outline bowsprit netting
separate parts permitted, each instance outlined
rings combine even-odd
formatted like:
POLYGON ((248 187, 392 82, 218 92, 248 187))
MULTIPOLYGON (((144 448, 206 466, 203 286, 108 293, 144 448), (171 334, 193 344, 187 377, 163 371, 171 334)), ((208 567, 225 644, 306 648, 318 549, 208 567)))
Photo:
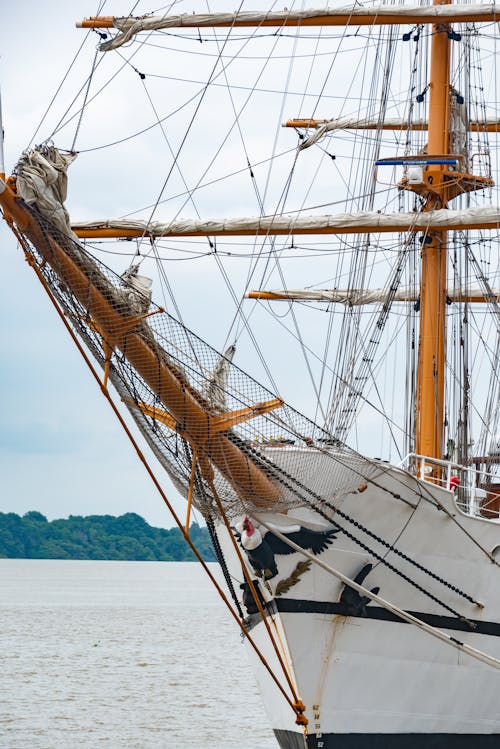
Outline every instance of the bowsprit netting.
POLYGON ((287 405, 151 301, 140 278, 129 273, 120 277, 93 257, 78 243, 45 218, 33 203, 29 208, 35 227, 22 234, 39 270, 73 328, 89 349, 124 402, 153 451, 180 491, 186 496, 191 483, 194 502, 204 514, 216 512, 213 495, 217 493, 230 517, 254 509, 284 510, 294 505, 317 501, 319 496, 329 500, 356 488, 367 469, 365 461, 332 438, 330 434, 287 405))

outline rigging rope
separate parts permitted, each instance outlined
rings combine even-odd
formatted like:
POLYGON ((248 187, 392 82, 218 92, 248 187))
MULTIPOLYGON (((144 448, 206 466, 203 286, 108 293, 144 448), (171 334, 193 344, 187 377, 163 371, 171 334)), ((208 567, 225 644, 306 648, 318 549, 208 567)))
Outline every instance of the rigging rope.
POLYGON ((307 720, 303 715, 304 707, 297 695, 292 684, 293 701, 288 695, 266 659, 250 634, 244 620, 238 616, 206 563, 181 522, 158 480, 125 421, 107 388, 102 386, 101 378, 82 346, 41 272, 34 257, 31 252, 27 243, 22 236, 18 235, 19 240, 25 251, 26 257, 36 274, 65 327, 109 404, 156 488, 188 545, 209 578, 231 614, 248 640, 258 657, 296 716, 296 722, 307 727, 307 720))
POLYGON ((93 77, 96 67, 97 59, 98 55, 98 51, 96 50, 91 68, 91 71, 88 77, 83 102, 77 124, 71 148, 71 152, 74 152, 76 143, 80 129, 84 113, 87 103, 88 96, 93 77))
MULTIPOLYGON (((26 148, 30 148, 52 107, 71 71, 76 62, 92 31, 90 28, 85 35, 76 53, 66 71, 60 83, 52 97, 46 109, 26 148)), ((107 0, 102 0, 97 9, 95 15, 99 16, 106 5, 107 0)))
MULTIPOLYGON (((61 117, 58 123, 46 141, 50 141, 59 132, 77 117, 81 117, 81 110, 75 113, 65 121, 63 120, 68 114, 76 100, 84 89, 88 82, 88 79, 81 87, 74 98, 61 117)), ((89 104, 96 99, 119 74, 135 55, 136 55, 153 32, 150 32, 144 41, 139 43, 135 50, 126 61, 104 84, 86 103, 89 104)), ((127 17, 130 18, 141 0, 137 0, 127 17)), ((95 70, 99 67, 105 58, 103 54, 97 63, 94 60, 95 70)), ((89 149, 92 150, 99 150, 97 149, 89 149)))
MULTIPOLYGON (((332 509, 334 514, 338 514, 382 545, 436 580, 463 597, 477 605, 477 601, 470 596, 413 560, 402 552, 395 550, 393 545, 385 541, 360 523, 330 504, 323 498, 304 485, 297 479, 288 473, 261 454, 254 454, 253 459, 266 465, 266 470, 276 476, 280 482, 287 486, 293 491, 316 512, 333 524, 337 529, 354 543, 368 553, 386 567, 431 600, 450 612, 458 619, 465 622, 473 628, 474 627, 465 616, 448 605, 396 567, 385 558, 325 513, 322 507, 326 506, 332 509), (313 497, 317 502, 312 502, 308 497, 313 497)), ((369 482, 381 489, 386 489, 369 478, 369 482)), ((242 445, 240 449, 251 451, 247 446, 242 445)))

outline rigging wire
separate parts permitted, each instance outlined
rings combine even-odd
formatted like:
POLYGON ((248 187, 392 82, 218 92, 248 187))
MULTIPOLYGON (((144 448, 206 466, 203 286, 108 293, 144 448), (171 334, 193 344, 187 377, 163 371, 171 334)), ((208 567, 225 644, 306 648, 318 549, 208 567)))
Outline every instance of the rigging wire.
MULTIPOLYGON (((83 109, 81 108, 65 121, 65 117, 69 114, 73 106, 80 96, 83 91, 87 88, 96 69, 103 63, 104 57, 102 57, 96 62, 95 56, 91 74, 86 79, 62 115, 50 134, 45 140, 46 143, 53 140, 55 135, 76 118, 81 119, 83 109)), ((106 83, 89 101, 85 100, 85 106, 86 106, 95 99, 98 94, 108 85, 106 83)), ((111 78, 109 82, 113 79, 111 78)))
MULTIPOLYGON (((261 197, 258 185, 254 175, 242 130, 240 120, 243 108, 237 113, 226 69, 224 69, 224 77, 233 113, 234 120, 237 126, 240 138, 255 194, 257 200, 260 216, 264 215, 264 204, 265 196, 261 197)), ((228 275, 222 267, 222 262, 220 256, 216 256, 216 262, 230 290, 236 305, 236 310, 233 320, 228 329, 224 345, 224 349, 228 344, 236 318, 241 317, 243 321, 243 326, 247 328, 247 317, 243 314, 242 305, 244 295, 248 287, 248 275, 244 290, 238 299, 228 275)), ((263 356, 255 338, 252 333, 254 342, 260 358, 263 363, 266 359, 263 356)), ((265 368, 267 372, 274 389, 278 390, 266 362, 265 368)), ((271 165, 275 157, 275 148, 273 148, 269 162, 271 165)), ((236 345, 239 336, 237 331, 234 337, 234 345, 236 345)), ((255 91, 256 83, 254 83, 250 95, 255 91)), ((217 48, 220 54, 221 50, 218 41, 217 48)), ((206 4, 209 13, 210 7, 207 0, 206 4)), ((259 80, 263 71, 262 69, 257 80, 259 80)), ((215 30, 213 32, 215 36, 215 30)))
MULTIPOLYGON (((178 156, 182 147, 182 142, 177 154, 173 154, 173 161, 174 165, 176 165, 178 169, 187 191, 188 199, 194 207, 198 216, 199 216, 193 197, 193 193, 197 188, 189 190, 183 176, 178 163, 178 156)), ((249 331, 255 347, 260 359, 263 364, 270 381, 275 389, 277 390, 276 384, 269 369, 260 349, 254 334, 249 331)), ((241 301, 238 300, 231 285, 231 283, 227 273, 220 268, 221 272, 226 283, 231 292, 236 305, 237 305, 237 310, 241 305, 241 301)), ((150 96, 148 91, 148 97, 152 106, 156 116, 161 129, 164 134, 166 139, 163 127, 159 119, 157 111, 153 104, 150 96)), ((160 277, 163 278, 165 283, 169 284, 160 262, 159 267, 160 277)), ((240 127, 239 122, 239 118, 243 110, 243 107, 238 114, 235 110, 235 121, 232 125, 237 124, 238 128, 240 127)), ((151 251, 156 254, 156 243, 152 243, 151 247, 151 251)), ((138 263, 142 263, 145 258, 150 253, 145 254, 147 255, 142 255, 138 263)), ((180 316, 180 312, 178 306, 175 302, 175 300, 173 300, 178 315, 180 316)), ((252 171, 249 162, 248 154, 246 152, 247 163, 250 168, 250 172, 252 171)), ((152 218, 154 211, 158 204, 158 199, 153 207, 152 218)), ((216 262, 220 265, 220 258, 217 258, 215 253, 213 253, 216 258, 216 262)), ((170 286, 168 286, 170 293, 170 295, 173 299, 173 294, 170 286)), ((144 79, 141 74, 141 81, 145 87, 144 79)), ((224 75, 227 76, 226 70, 224 68, 224 75)), ((213 75, 215 72, 215 67, 211 74, 213 75)), ((207 85, 207 89, 210 82, 210 77, 207 85)), ((191 121, 193 122, 196 112, 191 121)), ((189 130, 189 127, 186 133, 186 137, 189 130)), ((165 188, 166 182, 163 188, 165 188)), ((161 198, 162 191, 160 195, 161 198)), ((184 205, 187 203, 185 201, 184 205)), ((249 99, 248 97, 247 103, 249 99)))
MULTIPOLYGON (((248 172, 248 164, 245 167, 228 173, 218 178, 204 182, 199 182, 195 189, 198 191, 203 188, 212 186, 218 183, 223 182, 232 177, 248 172)), ((252 170, 259 166, 261 166, 279 158, 290 155, 292 153, 296 154, 296 147, 279 152, 274 156, 251 163, 252 170)), ((345 199, 306 206, 300 209, 302 212, 344 204, 345 199)), ((178 193, 162 200, 159 204, 163 204, 182 197, 189 196, 192 191, 178 193)), ((149 209, 154 205, 152 204, 122 215, 121 218, 127 218, 149 209)), ((283 210, 279 214, 284 216, 298 213, 296 208, 295 209, 283 210)), ((376 191, 376 196, 381 196, 392 191, 391 187, 376 191)), ((357 194, 356 201, 368 196, 368 194, 357 194)))
MULTIPOLYGON (((208 172, 208 171, 215 161, 216 157, 218 156, 228 139, 230 134, 234 128, 236 122, 233 122, 223 141, 217 150, 214 156, 198 181, 198 183, 193 190, 189 193, 188 197, 177 213, 171 220, 175 220, 181 211, 190 199, 192 192, 197 189, 201 181, 208 172)), ((215 78, 222 74, 227 66, 223 67, 223 70, 215 76, 216 65, 214 67, 211 75, 215 78)), ((154 210, 161 201, 157 200, 155 204, 151 206, 154 210)), ((205 84, 205 87, 202 93, 206 91, 211 80, 205 84)), ((248 102, 250 97, 248 97, 244 105, 245 107, 248 102)), ((234 60, 238 56, 234 55, 231 59, 234 60)), ((229 38, 230 29, 227 38, 229 38)), ((240 171, 247 171, 245 169, 240 171)), ((193 122, 193 117, 191 123, 193 122)))
POLYGON ((82 106, 80 110, 80 114, 77 123, 73 140, 70 151, 74 153, 76 143, 79 133, 82 122, 83 116, 86 106, 89 92, 95 70, 97 61, 98 54, 98 50, 96 50, 91 68, 91 71, 88 77, 82 106))
MULTIPOLYGON (((85 35, 78 49, 51 99, 26 148, 30 148, 37 135, 41 128, 53 105, 78 58, 92 31, 90 28, 85 35)), ((99 16, 107 3, 107 0, 102 0, 98 6, 95 15, 99 16)))
MULTIPOLYGON (((163 500, 176 524, 181 531, 186 542, 189 546, 206 573, 233 617, 250 643, 260 660, 292 709, 297 714, 297 721, 303 712, 303 706, 297 696, 294 686, 282 661, 284 675, 292 693, 293 701, 287 694, 283 686, 249 633, 246 623, 238 616, 238 612, 232 606, 189 535, 186 531, 151 467, 139 447, 137 442, 125 421, 108 389, 103 387, 98 373, 56 300, 47 282, 43 280, 42 284, 63 323, 110 406, 163 500)), ((43 277, 37 272, 41 281, 43 277)))
MULTIPOLYGON (((81 114, 80 110, 75 113, 66 119, 64 119, 69 113, 73 105, 87 84, 86 80, 67 108, 49 137, 46 141, 53 139, 55 135, 81 114)), ((121 72, 126 67, 125 62, 101 87, 86 103, 86 106, 95 100, 121 72)), ((127 64, 138 53, 144 44, 142 40, 127 60, 127 64)), ((106 54, 104 52, 95 67, 99 67, 106 58, 106 54)), ((141 0, 137 0, 127 17, 130 17, 141 0)), ((153 33, 151 30, 145 40, 153 33)), ((177 0, 172 0, 173 4, 177 0)))
MULTIPOLYGON (((173 170, 177 165, 178 160, 192 128, 194 121, 209 88, 211 81, 220 62, 220 56, 218 56, 209 74, 208 79, 200 95, 193 114, 186 128, 181 141, 167 175, 159 192, 158 197, 150 213, 147 225, 150 224, 157 209, 159 203, 166 188, 172 174, 173 170)), ((244 0, 241 0, 237 13, 241 10, 244 0)), ((227 36, 229 37, 232 27, 227 31, 227 36)), ((226 46, 224 42, 222 49, 226 46)))
MULTIPOLYGON (((303 340, 293 306, 289 305, 289 312, 293 320, 298 340, 301 344, 301 348, 307 371, 314 390, 316 394, 316 398, 317 408, 322 409, 320 394, 317 384, 313 375, 310 363, 307 355, 307 351, 303 344, 303 340)), ((286 203, 297 161, 299 150, 297 150, 296 156, 290 171, 281 197, 274 212, 274 216, 282 213, 286 203)), ((280 121, 282 118, 287 92, 289 88, 293 66, 294 57, 292 54, 292 62, 289 67, 286 83, 281 106, 280 121)), ((279 259, 279 255, 274 256, 274 264, 280 276, 283 286, 286 286, 282 268, 279 259)), ((264 193, 264 201, 267 194, 270 179, 271 171, 269 170, 264 193)), ((262 287, 263 280, 269 269, 269 259, 264 268, 260 287, 262 287)), ((254 272, 250 270, 247 280, 246 289, 254 272)), ((276 130, 273 148, 274 153, 277 143, 277 132, 276 130)), ((296 50, 296 43, 299 35, 298 33, 295 37, 294 53, 296 50)), ((275 249, 275 239, 271 239, 271 247, 275 249)), ((254 270, 257 268, 257 260, 254 265, 254 270)), ((253 309, 256 309, 255 303, 253 309)))
MULTIPOLYGON (((230 290, 231 295, 232 295, 236 305, 236 311, 235 318, 239 316, 242 321, 242 324, 248 331, 260 358, 270 382, 271 382, 273 387, 277 392, 277 387, 273 377, 265 360, 258 346, 257 341, 254 334, 250 329, 248 325, 248 321, 242 311, 241 304, 242 298, 238 301, 237 295, 235 294, 234 290, 231 285, 228 275, 224 272, 222 275, 226 282, 226 284, 230 290)), ((232 125, 222 144, 219 148, 216 154, 203 174, 199 181, 205 176, 209 168, 214 161, 216 157, 220 151, 222 147, 227 140, 231 131, 235 126, 236 123, 239 127, 239 118, 243 110, 247 105, 250 99, 249 95, 240 110, 235 117, 235 120, 232 125)), ((271 159, 265 160, 272 164, 275 157, 275 148, 271 159)), ((219 267, 221 269, 220 259, 216 257, 216 254, 214 251, 214 256, 219 267)), ((229 332, 228 337, 227 335, 226 343, 231 333, 229 332)), ((263 71, 261 71, 257 80, 259 79, 263 71)), ((190 194, 191 196, 197 186, 193 190, 190 194)), ((249 160, 247 154, 247 166, 249 160)), ((267 58, 268 63, 270 58, 267 58)), ((250 171, 252 171, 251 166, 250 167, 250 171)), ((248 287, 248 280, 246 285, 248 287)), ((237 339, 238 335, 237 333, 236 337, 237 339)), ((187 203, 185 201, 184 205, 187 203)), ((224 70, 225 73, 225 67, 224 70)))
MULTIPOLYGON (((361 40, 365 39, 369 42, 371 37, 367 34, 347 34, 327 35, 319 33, 314 35, 299 32, 295 34, 287 34, 278 33, 251 35, 235 35, 229 42, 244 41, 255 38, 261 39, 270 38, 284 39, 288 38, 294 41, 298 38, 315 40, 317 43, 321 40, 327 41, 350 38, 361 40)), ((209 52, 204 52, 199 49, 185 49, 177 47, 169 47, 163 44, 149 42, 146 46, 172 52, 184 54, 193 57, 211 58, 218 55, 209 52)), ((199 43, 217 43, 225 37, 216 35, 214 30, 214 37, 203 37, 191 35, 185 36, 161 30, 156 30, 156 34, 174 39, 179 38, 185 41, 195 42, 199 48, 199 43)), ((272 59, 289 61, 321 57, 331 57, 331 51, 291 55, 275 55, 272 59)), ((242 59, 249 62, 253 62, 267 59, 267 55, 243 55, 242 59)), ((352 49, 346 48, 344 52, 355 52, 360 48, 358 43, 352 49)), ((327 94, 315 93, 314 98, 328 98, 327 94)), ((223 55, 221 59, 225 59, 230 55, 223 55)))
MULTIPOLYGON (((359 396, 360 400, 374 411, 380 416, 384 417, 384 419, 388 419, 394 428, 400 431, 403 436, 405 433, 405 428, 396 422, 390 419, 383 409, 378 407, 364 395, 360 393, 359 396)), ((331 366, 323 360, 322 356, 318 355, 314 350, 305 343, 303 343, 311 357, 317 360, 321 365, 325 364, 326 369, 329 371, 333 379, 340 379, 341 375, 331 366)), ((283 329, 300 343, 295 333, 283 323, 281 319, 277 316, 272 311, 267 305, 262 306, 283 329)), ((346 386, 350 383, 347 379, 345 382, 346 386)))
MULTIPOLYGON (((360 314, 358 309, 346 309, 338 350, 337 363, 339 370, 344 373, 341 381, 333 382, 328 407, 328 427, 344 440, 346 436, 347 424, 351 425, 356 412, 355 393, 367 383, 366 373, 359 371, 356 376, 355 387, 345 387, 342 383, 350 380, 349 374, 356 365, 357 360, 362 357, 362 369, 368 362, 369 356, 358 351, 363 345, 363 338, 360 328, 360 314)), ((383 70, 383 77, 379 85, 377 73, 371 79, 370 97, 373 103, 379 107, 377 118, 379 123, 383 122, 390 89, 390 77, 392 73, 395 49, 394 31, 385 54, 384 64, 377 59, 382 57, 383 47, 379 36, 374 67, 375 71, 383 70), (380 102, 377 93, 378 85, 381 89, 380 102)), ((361 289, 369 279, 367 275, 367 238, 361 238, 359 242, 359 250, 351 256, 349 275, 351 289, 361 289)), ((358 208, 365 210, 373 210, 374 200, 374 170, 370 169, 365 179, 363 192, 369 196, 358 208)), ((366 151, 366 158, 373 164, 379 156, 381 144, 381 127, 376 131, 377 135, 374 141, 371 152, 366 151)), ((370 341, 379 339, 389 311, 383 309, 382 315, 376 322, 375 333, 370 333, 370 341)), ((369 145, 366 139, 356 133, 354 140, 360 143, 362 149, 368 149, 369 145)), ((356 164, 356 177, 351 173, 350 178, 356 185, 361 176, 359 161, 356 164)), ((365 66, 369 65, 369 57, 364 55, 365 66)), ((400 278, 403 268, 398 265, 398 272, 400 278)))
MULTIPOLYGON (((283 248, 277 248, 273 241, 269 250, 264 251, 264 241, 262 247, 257 247, 256 242, 254 245, 256 251, 249 256, 259 261, 267 256, 269 259, 269 274, 275 271, 284 278, 285 274, 283 269, 278 269, 279 263, 284 261, 285 258, 291 258, 295 256, 289 253, 285 253, 283 248), (269 255, 265 255, 267 251, 269 255), (271 262, 272 259, 273 265, 271 262)), ((325 350, 333 332, 334 325, 333 322, 333 312, 328 321, 328 326, 327 335, 325 343, 325 350)), ((217 254, 218 256, 216 262, 218 264, 223 263, 221 258, 225 257, 224 251, 219 245, 217 254)), ((151 251, 152 254, 157 256, 157 262, 159 258, 159 249, 161 249, 160 243, 155 242, 154 247, 151 251)), ((355 202, 359 202, 359 196, 351 195, 349 197, 352 206, 355 202)), ((226 79, 226 88, 231 91, 234 86, 229 87, 227 79, 227 74, 224 69, 224 75, 226 79)), ((334 167, 340 174, 339 163, 334 163, 334 167)), ((316 52, 319 42, 318 36, 315 36, 316 42, 316 52)), ((369 313, 359 311, 358 318, 360 318, 361 314, 368 315, 369 313)), ((311 60, 312 58, 311 69, 314 63, 315 55, 311 55, 311 60)), ((214 32, 214 42, 218 45, 217 36, 214 32)), ((158 113, 156 113, 156 117, 157 121, 154 125, 158 126, 158 113)), ((235 126, 241 130, 239 120, 235 126)), ((368 156, 363 157, 366 161, 370 161, 370 157, 368 156)), ((374 93, 372 90, 369 97, 374 98, 374 93)), ((87 82, 87 93, 90 86, 90 82, 87 82)), ((414 48, 412 44, 411 47, 416 50, 419 44, 416 44, 414 48)), ((409 112, 408 118, 411 122, 411 115, 409 112)), ((362 331, 358 323, 358 332, 362 331)), ((323 387, 323 382, 320 377, 321 387, 323 387)), ((295 41, 299 35, 294 35, 295 41)), ((311 74, 311 70, 309 72, 308 82, 311 74)), ((247 159, 247 165, 246 169, 248 169, 248 165, 249 159, 247 159)), ((234 37, 230 41, 237 41, 234 37)), ((410 111, 413 105, 414 104, 410 104, 410 111)), ((421 138, 425 136, 420 135, 417 137, 421 138)), ((254 187, 258 190, 257 183, 254 187)), ((294 246, 292 237, 292 248, 294 246)), ((241 323, 240 325, 240 331, 242 330, 241 323)), ((371 33, 368 38, 372 38, 371 33)), ((233 111, 235 109, 233 101, 233 111)), ((188 195, 192 198, 192 193, 188 195)), ((81 117, 82 112, 80 112, 80 121, 81 117)), ((230 279, 229 274, 227 274, 228 278, 230 279)), ((377 192, 377 196, 381 193, 377 192)), ((246 171, 244 169, 240 171, 246 171)), ((368 191, 369 194, 372 191, 368 191)), ((227 39, 227 34, 225 38, 227 39)), ((324 54, 320 52, 319 54, 324 54)), ((282 210, 283 213, 286 212, 282 210)), ((241 304, 241 299, 239 303, 241 304)), ((323 377, 324 372, 322 374, 323 377)))

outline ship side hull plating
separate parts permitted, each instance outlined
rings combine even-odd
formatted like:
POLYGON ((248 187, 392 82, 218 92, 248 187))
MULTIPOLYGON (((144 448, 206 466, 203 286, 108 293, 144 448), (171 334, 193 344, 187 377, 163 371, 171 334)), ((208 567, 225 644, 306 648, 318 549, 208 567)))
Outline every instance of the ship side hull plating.
MULTIPOLYGON (((342 602, 344 586, 336 577, 313 563, 285 593, 268 597, 267 618, 296 689, 305 706, 308 725, 307 745, 290 709, 249 647, 271 726, 282 749, 344 749, 465 746, 494 747, 500 734, 500 714, 498 710, 498 670, 460 651, 398 617, 374 601, 356 610, 342 602)), ((362 584, 369 589, 380 588, 380 596, 462 643, 500 659, 500 603, 497 591, 500 570, 456 523, 460 523, 488 552, 500 543, 500 524, 462 515, 455 506, 450 492, 414 479, 405 472, 384 466, 363 493, 353 492, 335 503, 345 516, 331 516, 342 528, 332 545, 317 558, 353 579, 368 562, 374 566, 362 584), (436 499, 452 516, 436 506, 436 499), (357 526, 345 518, 355 519, 357 526)), ((258 614, 249 618, 252 636, 282 682, 286 683, 264 624, 258 614)), ((279 581, 289 581, 302 555, 277 556, 278 576, 269 582, 274 593, 279 581)), ((312 523, 322 519, 311 509, 302 508, 287 514, 289 523, 295 516, 312 523)), ((231 566, 231 548, 224 543, 226 557, 231 566)))

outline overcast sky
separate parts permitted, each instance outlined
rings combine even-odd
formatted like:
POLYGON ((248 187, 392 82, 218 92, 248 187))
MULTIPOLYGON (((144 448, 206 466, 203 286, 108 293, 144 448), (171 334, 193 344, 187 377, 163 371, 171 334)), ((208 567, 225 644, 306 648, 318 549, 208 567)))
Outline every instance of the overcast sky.
MULTIPOLYGON (((294 193, 285 209, 328 205, 321 213, 340 210, 335 203, 351 197, 341 171, 353 169, 342 139, 304 151, 295 164, 296 134, 279 123, 291 116, 364 116, 363 104, 355 99, 344 57, 331 64, 333 31, 318 40, 307 29, 278 38, 271 32, 249 44, 244 29, 223 48, 224 71, 218 68, 197 115, 198 129, 189 127, 204 84, 218 59, 225 32, 219 30, 217 42, 206 29, 202 44, 196 35, 163 34, 95 58, 98 34, 75 28, 75 21, 96 14, 99 0, 19 0, 4 7, 0 29, 0 64, 7 173, 12 169, 24 148, 52 136, 56 146, 70 149, 76 136, 77 161, 70 167, 68 205, 73 221, 117 217, 139 210, 133 217, 148 218, 159 194, 168 201, 160 204, 153 218, 251 216, 280 209, 284 183, 293 164, 294 193), (194 203, 177 196, 191 186, 235 171, 232 177, 196 191, 194 203), (79 110, 94 57, 96 65, 86 108, 80 123, 79 110), (280 155, 271 166, 258 164, 274 151, 280 155), (183 177, 170 165, 177 149, 183 177), (148 127, 145 136, 110 145, 148 127), (61 83, 61 89, 46 117, 45 112, 61 83), (171 171, 167 188, 161 193, 167 172, 171 171), (156 120, 168 114, 160 130, 156 120), (83 49, 73 65, 76 52, 85 40, 83 49)), ((76 514, 137 512, 156 525, 171 525, 171 520, 129 444, 5 225, 1 225, 0 364, 2 411, 0 422, 0 512, 38 510, 53 518, 76 514)), ((234 329, 235 303, 245 290, 253 260, 240 258, 211 254, 189 263, 172 240, 162 248, 168 280, 186 324, 220 351, 239 334, 235 362, 307 415, 321 421, 315 391, 323 377, 322 363, 335 355, 333 347, 323 356, 330 315, 303 305, 293 307, 305 344, 298 347, 290 307, 244 302, 261 347, 259 357, 243 325, 234 329), (268 380, 264 361, 270 366, 278 388, 268 380), (234 298, 226 288, 228 277, 235 288, 234 298), (306 346, 316 351, 316 358, 306 353, 306 346)), ((331 240, 325 237, 318 250, 298 258, 292 242, 285 270, 264 257, 251 285, 272 288, 301 288, 315 282, 323 289, 333 283, 331 240)), ((368 411, 352 445, 370 455, 391 458, 375 411, 368 411)), ((175 311, 151 257, 142 268, 154 278, 153 297, 171 312, 175 311)), ((369 282, 378 287, 385 283, 393 257, 390 250, 374 264, 369 282)), ((121 242, 118 250, 129 256, 101 255, 119 274, 128 267, 135 245, 121 242)), ((127 15, 135 4, 129 0, 106 0, 102 15, 127 15)), ((206 0, 172 2, 175 13, 207 10, 206 0)), ((389 409, 402 411, 405 400, 388 387, 389 409)), ((347 39, 347 48, 365 49, 366 41, 354 33, 347 39)), ((208 5, 215 11, 232 9, 240 4, 219 0, 208 5)), ((165 476, 164 483, 181 514, 185 507, 165 476)), ((396 70, 395 91, 406 90, 405 70, 396 70)), ((346 242, 345 271, 338 271, 335 283, 345 284, 350 250, 346 242)), ((266 0, 247 0, 242 9, 270 8, 266 0)), ((135 15, 160 10, 144 1, 136 4, 135 15)), ((204 254, 209 248, 204 239, 191 247, 204 254)), ((402 355, 394 357, 394 372, 406 362, 402 355)), ((399 99, 388 110, 397 117, 399 99)), ((307 7, 301 0, 287 7, 307 7)))
MULTIPOLYGON (((2 264, 0 303, 0 368, 2 408, 0 423, 0 511, 23 513, 34 508, 53 518, 77 514, 138 512, 154 525, 171 525, 170 519, 143 468, 27 264, 6 225, 0 225, 2 264)), ((89 33, 86 44, 46 119, 44 113, 88 32, 75 28, 75 21, 97 13, 98 0, 20 0, 4 7, 0 32, 0 79, 2 90, 6 169, 9 174, 23 149, 48 137, 54 130, 89 73, 99 38, 89 33)), ((165 173, 155 152, 160 135, 158 127, 143 144, 135 141, 111 149, 111 162, 101 150, 82 153, 70 171, 68 207, 74 220, 118 216, 155 201, 165 173)), ((133 58, 123 73, 85 111, 75 148, 85 150, 119 138, 152 123, 152 111, 134 65, 137 59, 149 70, 173 74, 173 59, 157 69, 145 50, 143 58, 133 58)), ((171 269, 178 302, 188 308, 187 323, 219 349, 225 347, 228 323, 216 325, 217 316, 233 319, 234 301, 220 312, 216 304, 224 291, 219 273, 216 280, 213 263, 195 266, 179 262, 171 269)), ((218 90, 215 86, 201 138, 190 143, 182 166, 188 178, 194 180, 204 171, 205 140, 214 142, 224 134, 216 115, 218 90)), ((251 59, 233 72, 238 82, 251 83, 262 65, 266 77, 259 79, 261 85, 285 84, 289 75, 288 62, 277 59, 269 72, 265 62, 251 59)), ((259 159, 259 131, 272 140, 274 136, 263 114, 269 113, 266 101, 276 106, 276 97, 270 92, 262 105, 246 112, 247 144, 254 161, 259 159)), ((128 48, 101 58, 92 83, 91 94, 131 56, 128 48)), ((199 210, 206 218, 226 215, 227 194, 204 190, 200 196, 199 210)), ((162 113, 187 97, 183 90, 170 80, 166 96, 154 87, 161 82, 152 75, 145 82, 159 98, 162 113)), ((79 98, 69 115, 69 124, 53 136, 56 146, 69 149, 76 133, 79 98)), ((266 357, 276 359, 276 369, 289 370, 281 333, 268 339, 266 357)), ((182 57, 174 53, 180 72, 203 78, 217 51, 213 45, 191 73, 182 57)), ((247 161, 235 129, 234 144, 230 141, 224 163, 225 172, 233 164, 245 166, 247 161)), ((238 361, 258 377, 264 377, 252 347, 241 347, 238 361)), ((239 186, 235 183, 231 215, 258 214, 254 193, 251 205, 237 199, 239 186)), ((126 0, 108 0, 101 14, 127 15, 134 4, 126 0)), ((206 11, 206 1, 174 2, 174 12, 206 11)), ((165 477, 165 486, 182 515, 186 507, 165 477)), ((298 402, 306 395, 300 378, 309 376, 296 366, 298 402)), ((185 189, 178 175, 173 174, 171 193, 185 189)), ((136 14, 157 10, 153 4, 137 3, 136 14)), ((182 204, 167 205, 161 215, 173 216, 182 204)), ((230 10, 235 3, 212 3, 212 10, 230 10)), ((285 146, 293 150, 295 143, 292 133, 285 133, 285 146)), ((168 121, 165 137, 182 137, 170 135, 177 122, 168 121)), ((303 268, 299 268, 293 285, 302 286, 303 268)), ((248 94, 235 90, 237 107, 248 94)), ((263 8, 268 4, 260 0, 244 7, 263 8)), ((187 206, 182 215, 194 216, 194 206, 187 206)), ((298 89, 301 72, 299 65, 293 82, 298 89)), ((161 159, 168 164, 169 157, 164 144, 161 159)), ((193 105, 182 113, 188 122, 193 105)), ((299 107, 283 114, 294 116, 299 107)))
MULTIPOLYGON (((154 525, 169 526, 172 522, 152 484, 62 326, 35 277, 24 261, 12 235, 2 222, 0 229, 1 262, 0 325, 1 334, 0 355, 1 409, 0 432, 0 511, 23 513, 32 509, 40 510, 51 519, 76 514, 137 512, 154 525)), ((20 0, 4 6, 0 28, 0 62, 7 173, 27 145, 86 32, 75 28, 75 21, 95 13, 97 0, 44 0, 20 0)), ((106 3, 104 14, 126 15, 132 5, 129 0, 106 3)), ((80 217, 85 219, 86 198, 73 190, 72 196, 80 217)), ((95 35, 87 53, 83 55, 82 70, 89 70, 97 40, 95 35)), ((178 496, 165 478, 165 484, 171 497, 178 496)), ((183 513, 185 504, 177 498, 176 508, 183 513)), ((68 147, 68 130, 61 145, 68 147)), ((40 136, 47 137, 47 128, 41 127, 40 136)), ((70 101, 68 93, 63 99, 66 104, 70 101)), ((109 113, 101 111, 102 119, 109 113)))

